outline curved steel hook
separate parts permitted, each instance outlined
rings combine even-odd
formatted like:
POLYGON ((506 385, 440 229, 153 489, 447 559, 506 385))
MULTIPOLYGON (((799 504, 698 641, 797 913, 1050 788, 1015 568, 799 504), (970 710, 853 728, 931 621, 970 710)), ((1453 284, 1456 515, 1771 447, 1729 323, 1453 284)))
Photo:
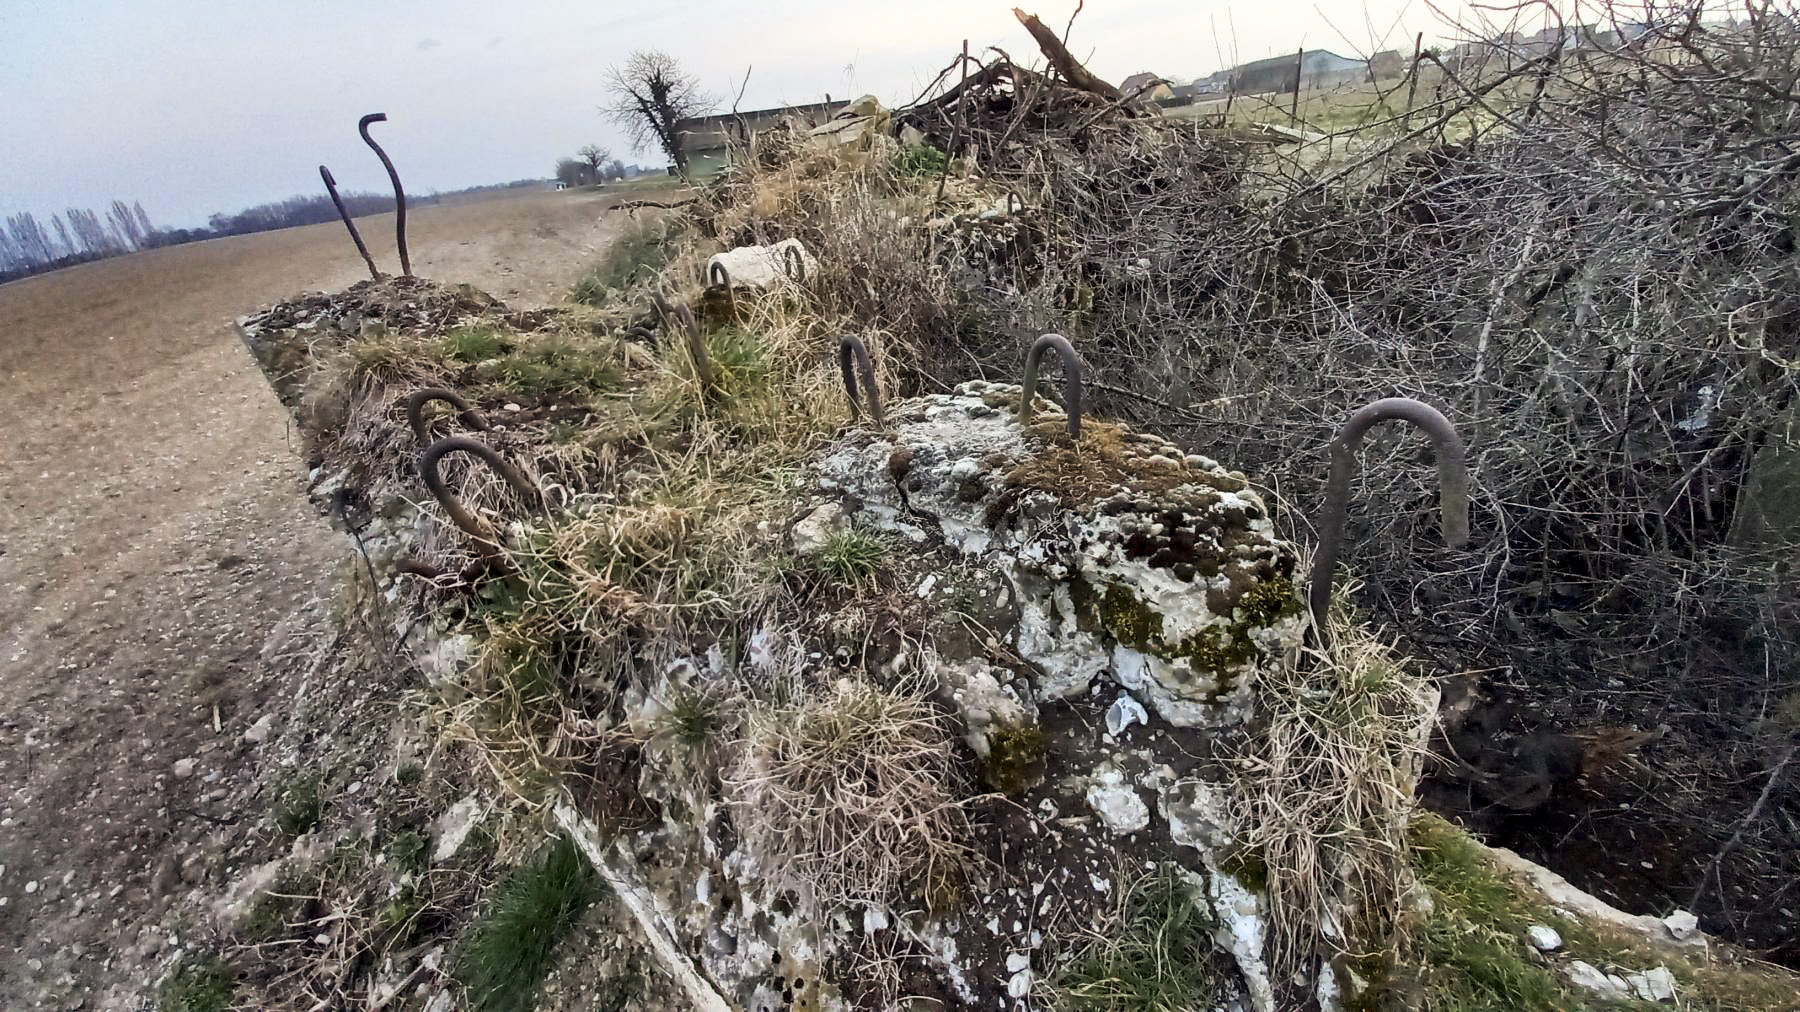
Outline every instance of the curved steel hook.
POLYGON ((395 192, 396 212, 396 231, 398 252, 404 276, 411 277, 412 273, 406 239, 406 199, 400 179, 393 164, 382 148, 370 135, 369 127, 372 123, 384 122, 388 119, 384 113, 364 115, 359 122, 358 129, 363 140, 377 155, 387 172, 395 192))
POLYGON ((336 208, 356 247, 371 272, 372 278, 379 281, 381 276, 336 187, 335 179, 326 165, 319 165, 319 172, 323 182, 336 208))
POLYGON ((1468 541, 1468 479, 1464 446, 1450 421, 1436 409, 1412 398, 1383 398, 1352 413, 1331 446, 1331 469, 1325 504, 1318 526, 1320 541, 1310 575, 1309 602, 1314 621, 1323 637, 1332 591, 1332 574, 1342 543, 1347 501, 1356 461, 1356 450, 1366 430, 1383 421, 1403 420, 1421 428, 1434 443, 1437 458, 1442 532, 1447 546, 1461 549, 1468 541))
POLYGON ((685 300, 677 300, 672 304, 663 291, 659 290, 652 294, 652 301, 663 321, 665 327, 672 333, 679 331, 684 336, 698 377, 704 390, 711 390, 715 384, 714 375, 699 326, 685 300))
POLYGON ((1071 438, 1079 439, 1083 401, 1080 363, 1070 342, 1058 334, 1046 334, 1037 339, 1027 354, 1023 382, 1023 394, 1019 414, 1021 425, 1028 425, 1031 420, 1039 368, 1044 353, 1054 347, 1061 358, 1065 374, 1065 408, 1068 418, 1068 430, 1071 438))
POLYGON ((492 527, 472 513, 455 495, 444 481, 440 471, 440 460, 449 453, 466 452, 480 459, 503 478, 511 487, 529 503, 538 504, 541 494, 524 475, 486 444, 467 436, 449 436, 432 443, 421 455, 418 462, 418 471, 425 484, 458 528, 476 540, 479 553, 486 557, 499 554, 499 539, 492 527))
POLYGON ((723 288, 727 296, 729 311, 734 321, 737 315, 737 307, 735 297, 735 289, 729 272, 722 261, 711 261, 708 267, 708 281, 710 285, 723 288))
POLYGON ((839 359, 841 372, 853 420, 861 418, 861 409, 858 402, 857 382, 852 363, 853 356, 861 372, 868 402, 868 409, 877 426, 885 428, 885 418, 871 359, 864 343, 858 336, 844 335, 839 340, 839 359))
POLYGON ((804 257, 798 245, 791 245, 783 248, 783 273, 797 283, 804 283, 806 279, 806 271, 804 257))
POLYGON ((442 388, 426 388, 414 392, 407 398, 405 412, 409 425, 417 440, 422 443, 426 441, 427 433, 423 416, 424 406, 432 401, 441 400, 448 402, 456 409, 462 422, 470 428, 480 431, 488 431, 492 428, 483 414, 472 406, 455 391, 442 388))

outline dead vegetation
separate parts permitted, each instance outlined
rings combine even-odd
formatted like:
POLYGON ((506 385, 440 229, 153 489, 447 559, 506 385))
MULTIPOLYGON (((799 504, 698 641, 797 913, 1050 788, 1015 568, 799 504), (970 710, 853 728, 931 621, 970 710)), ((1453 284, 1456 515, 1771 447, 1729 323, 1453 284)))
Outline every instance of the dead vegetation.
MULTIPOLYGON (((1384 644, 1442 672, 1487 669, 1544 723, 1593 718, 1670 724, 1669 749, 1640 770, 1660 796, 1641 816, 1737 852, 1699 895, 1709 918, 1754 944, 1789 942, 1770 917, 1792 877, 1794 823, 1762 750, 1796 733, 1775 716, 1794 695, 1794 592, 1780 546, 1733 537, 1744 477, 1792 409, 1800 290, 1790 269, 1796 168, 1782 150, 1799 110, 1800 36, 1767 17, 1734 35, 1671 20, 1637 50, 1462 69, 1405 122, 1365 120, 1350 160, 1275 155, 1238 135, 1173 123, 999 59, 891 121, 914 145, 875 131, 858 147, 824 148, 785 130, 768 131, 666 231, 657 253, 620 254, 581 289, 587 309, 527 332, 488 310, 363 333, 328 350, 314 401, 363 487, 403 495, 412 451, 397 405, 411 385, 458 385, 508 425, 492 438, 553 500, 538 516, 486 471, 456 466, 447 477, 506 540, 508 579, 407 584, 447 630, 476 636, 474 673, 444 705, 450 737, 471 743, 523 808, 570 788, 607 829, 642 823, 672 799, 638 797, 639 770, 671 745, 699 755, 689 786, 719 792, 777 892, 937 909, 953 906, 969 854, 971 781, 929 688, 896 681, 858 649, 768 680, 743 661, 759 619, 827 610, 851 591, 880 600, 884 546, 858 531, 839 532, 810 568, 788 555, 780 536, 807 460, 846 415, 833 367, 838 333, 863 334, 890 397, 977 374, 1011 380, 1028 339, 1053 329, 1082 347, 1100 412, 1174 435, 1299 504, 1278 521, 1299 538, 1323 488, 1325 439, 1349 410, 1383 394, 1423 395, 1471 433, 1477 540, 1467 552, 1420 547, 1433 491, 1411 440, 1369 439, 1354 550, 1364 616, 1392 630, 1338 627, 1334 647, 1259 687, 1264 721, 1238 759, 1242 870, 1266 887, 1276 927, 1270 954, 1283 981, 1331 960, 1398 1001, 1431 942, 1413 923, 1406 826, 1429 695, 1384 644), (723 249, 799 237, 820 265, 807 284, 728 292, 702 287, 705 258, 723 249), (693 306, 708 376, 679 328, 647 309, 653 290, 693 306), (711 685, 661 686, 658 674, 706 654, 711 685), (659 706, 650 728, 632 728, 632 699, 659 706), (1733 905, 1768 885, 1750 917, 1733 905)), ((1162 892, 1126 919, 1163 920, 1186 934, 1097 952, 1085 992, 1104 1006, 1195 943, 1196 923, 1162 892)), ((1042 454, 1019 483, 1065 490, 1098 487, 1118 430, 1092 423, 1081 443, 1042 454)), ((473 555, 429 502, 426 561, 455 574, 473 555)))
MULTIPOLYGON (((1628 772, 1563 784, 1550 805, 1593 836, 1586 885, 1635 879, 1629 839, 1642 832, 1678 841, 1663 886, 1638 881, 1624 902, 1665 908, 1696 904, 1709 925, 1752 945, 1793 954, 1791 904, 1800 815, 1782 801, 1796 727, 1779 719, 1800 689, 1792 534, 1753 519, 1760 473, 1790 449, 1800 372, 1800 284, 1794 273, 1800 50, 1792 11, 1760 8, 1726 26, 1689 3, 1647 13, 1594 3, 1569 20, 1627 31, 1620 41, 1535 49, 1520 41, 1441 61, 1408 104, 1390 89, 1373 96, 1394 114, 1347 118, 1327 140, 1276 150, 1236 132, 1139 115, 998 56, 892 119, 915 142, 948 151, 944 189, 917 186, 919 150, 878 140, 857 151, 820 151, 772 131, 690 209, 691 240, 709 248, 798 237, 821 259, 812 308, 882 342, 877 359, 899 391, 933 388, 949 375, 1014 379, 1023 346, 1044 330, 1070 335, 1089 364, 1097 411, 1182 437, 1188 447, 1245 469, 1299 508, 1279 519, 1303 541, 1323 490, 1327 438, 1351 410, 1383 395, 1416 395, 1444 409, 1469 439, 1475 539, 1466 551, 1433 546, 1430 472, 1413 437, 1382 432, 1365 444, 1348 559, 1365 580, 1359 604, 1432 673, 1485 672, 1486 689, 1517 704, 1500 742, 1549 729, 1667 729, 1628 772)), ((1471 805, 1481 823, 1554 864, 1559 847, 1477 794, 1471 805)), ((1512 12, 1535 28, 1549 7, 1512 12)))

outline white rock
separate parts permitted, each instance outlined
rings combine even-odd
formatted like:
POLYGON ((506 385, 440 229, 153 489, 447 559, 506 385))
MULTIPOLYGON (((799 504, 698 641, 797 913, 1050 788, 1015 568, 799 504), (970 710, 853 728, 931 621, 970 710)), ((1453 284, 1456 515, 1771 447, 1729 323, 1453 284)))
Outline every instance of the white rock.
POLYGON ((1010 953, 1006 958, 1006 969, 1009 974, 1028 968, 1030 964, 1030 956, 1026 953, 1010 953))
POLYGON ((1551 952, 1560 948, 1562 944, 1561 936, 1556 930, 1546 925, 1534 924, 1527 929, 1527 936, 1530 943, 1535 949, 1541 952, 1551 952))
POLYGON ((866 936, 889 928, 889 921, 888 916, 884 910, 875 906, 870 906, 865 908, 863 915, 863 930, 866 936))
POLYGON ((1149 810, 1134 789, 1126 783, 1123 774, 1115 768, 1105 767, 1098 775, 1094 783, 1087 788, 1086 799, 1093 810, 1116 836, 1145 829, 1149 822, 1149 810))
POLYGON ((1662 920, 1671 936, 1680 941, 1687 941, 1692 939, 1699 933, 1698 918, 1692 913, 1685 910, 1677 910, 1662 920))
POLYGON ((1006 987, 1009 996, 1016 999, 1022 999, 1028 996, 1031 990, 1033 978, 1030 969, 1022 969, 1011 976, 1006 987))
POLYGON ((1127 693, 1122 692, 1105 714, 1105 721, 1108 733, 1114 737, 1118 736, 1127 728, 1135 724, 1148 725, 1148 716, 1143 706, 1127 693))
POLYGON ((1675 997, 1675 980, 1671 972, 1664 966, 1659 966, 1649 971, 1627 974, 1626 981, 1638 998, 1647 1001, 1662 1002, 1673 1001, 1675 997))
POLYGON ((26 894, 32 894, 36 893, 39 887, 39 883, 34 880, 26 883, 24 890, 26 894))
POLYGON ((1577 986, 1603 997, 1618 999, 1625 999, 1631 996, 1630 986, 1624 979, 1616 975, 1607 974, 1585 961, 1577 960, 1569 964, 1564 971, 1570 980, 1577 986))
POLYGON ((459 801, 437 819, 435 827, 438 835, 438 842, 432 858, 433 862, 442 862, 454 857, 471 831, 481 822, 486 813, 485 807, 477 796, 469 796, 459 801))
POLYGON ((176 762, 173 767, 173 772, 176 777, 185 779, 192 776, 195 770, 196 762, 195 758, 185 758, 176 762))
POLYGON ((244 739, 253 743, 260 743, 268 739, 272 732, 274 714, 265 714, 250 726, 243 734, 244 739))
POLYGON ((839 503, 828 503, 817 508, 796 523, 791 531, 794 550, 800 555, 810 555, 822 550, 830 536, 841 526, 843 510, 839 503))

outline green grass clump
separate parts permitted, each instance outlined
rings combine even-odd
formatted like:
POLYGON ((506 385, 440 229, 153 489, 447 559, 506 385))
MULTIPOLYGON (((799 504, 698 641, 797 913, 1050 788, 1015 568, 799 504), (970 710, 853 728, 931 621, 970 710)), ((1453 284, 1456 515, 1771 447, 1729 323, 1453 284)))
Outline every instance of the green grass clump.
POLYGON ((1202 900, 1174 867, 1166 866, 1136 882, 1126 898, 1122 926, 1097 940, 1062 971, 1053 984, 1058 1008, 1086 1012, 1175 1012, 1206 1007, 1215 985, 1215 969, 1211 960, 1213 923, 1202 900))
POLYGON ((461 326, 442 337, 443 350, 447 357, 456 361, 471 364, 498 357, 508 349, 508 343, 497 330, 489 326, 461 326))
POLYGON ((276 825, 283 835, 290 838, 298 837, 314 828, 322 818, 325 803, 323 774, 312 773, 301 775, 288 782, 278 795, 275 808, 276 825))
POLYGON ((715 393, 735 401, 770 391, 772 373, 763 341, 754 333, 738 326, 727 326, 711 334, 707 339, 708 355, 715 378, 715 393))
POLYGON ((538 340, 499 359, 499 375, 507 387, 529 393, 549 395, 590 395, 616 386, 620 379, 621 371, 609 348, 582 344, 565 338, 556 337, 538 340))
POLYGON ((647 222, 625 231, 611 244, 596 266, 577 281, 571 291, 571 301, 594 307, 604 306, 615 294, 626 288, 634 281, 655 276, 667 262, 667 240, 660 226, 647 222))
POLYGON ((569 837, 559 837, 536 862, 516 868, 495 890, 494 897, 462 953, 458 971, 473 1012, 530 1012, 534 995, 548 971, 556 943, 597 896, 599 887, 592 870, 569 837))
POLYGON ((692 748, 705 746, 718 728, 718 703, 702 692, 689 687, 678 692, 667 708, 668 727, 675 739, 692 748))
POLYGON ((407 829, 395 835, 388 847, 388 854, 398 868, 404 871, 417 873, 425 869, 428 850, 428 843, 425 837, 415 829, 407 829))
POLYGON ((896 174, 905 177, 930 177, 941 175, 945 170, 947 163, 947 156, 944 151, 932 145, 925 144, 904 147, 895 158, 894 167, 896 174))
POLYGON ((853 529, 834 532, 828 537, 816 556, 816 565, 822 572, 843 583, 855 586, 872 579, 879 570, 887 552, 887 545, 879 536, 853 529))
POLYGON ((232 966, 215 956, 185 958, 158 988, 157 1003, 158 1012, 223 1012, 230 1007, 236 984, 236 976, 232 966))
POLYGON ((1563 985, 1550 968, 1533 961, 1524 939, 1530 925, 1543 922, 1563 932, 1571 926, 1530 905, 1523 894, 1500 877, 1470 839, 1441 819, 1420 816, 1413 821, 1407 835, 1412 864, 1422 884, 1430 890, 1434 907, 1426 926, 1426 987, 1433 1008, 1454 1010, 1495 1008, 1548 1010, 1568 1007, 1560 999, 1563 985))

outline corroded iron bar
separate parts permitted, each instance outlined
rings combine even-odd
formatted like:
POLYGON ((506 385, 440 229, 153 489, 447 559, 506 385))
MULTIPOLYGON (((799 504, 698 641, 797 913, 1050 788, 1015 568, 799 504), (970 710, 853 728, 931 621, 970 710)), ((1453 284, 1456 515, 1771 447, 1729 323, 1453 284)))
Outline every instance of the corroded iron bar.
POLYGON ((842 377, 845 387, 853 420, 861 418, 861 408, 858 402, 856 369, 861 371, 869 412, 878 427, 885 427, 885 418, 871 359, 864 343, 858 336, 844 335, 839 340, 839 358, 842 377), (857 367, 853 370, 853 356, 857 367))
POLYGON ((400 179, 392 162, 385 152, 369 133, 369 126, 373 123, 387 121, 385 113, 368 114, 361 118, 358 129, 363 140, 377 155, 386 170, 394 189, 396 206, 396 228, 397 246, 403 275, 411 277, 412 273, 406 239, 406 199, 400 179))
POLYGON ((708 281, 711 286, 723 288, 727 296, 729 312, 735 322, 737 315, 737 307, 735 297, 735 290, 728 270, 722 262, 714 261, 709 264, 708 273, 708 281))
POLYGON ((1033 413, 1032 402, 1035 395, 1040 364, 1045 352, 1054 348, 1061 358, 1065 375, 1065 408, 1068 419, 1068 428, 1071 438, 1079 438, 1083 402, 1082 397, 1081 367, 1072 345, 1062 335, 1046 334, 1037 339, 1027 354, 1023 382, 1023 393, 1019 415, 1020 424, 1029 424, 1033 413))
POLYGON ((372 278, 379 281, 381 276, 353 220, 336 187, 335 179, 326 165, 319 165, 319 172, 325 186, 358 251, 371 271, 372 278))
POLYGON ((1318 526, 1320 541, 1310 575, 1309 602, 1315 623, 1323 637, 1332 593, 1332 573, 1342 545, 1348 495, 1356 464, 1356 451, 1366 430, 1383 421, 1402 420, 1420 427, 1433 442, 1436 451, 1443 539, 1449 547, 1460 548, 1468 542, 1468 479, 1464 446, 1450 421, 1436 409, 1411 398, 1384 398, 1353 412, 1330 447, 1331 470, 1324 508, 1318 526))
POLYGON ((427 435, 423 414, 424 405, 436 400, 446 401, 456 408, 463 423, 470 428, 480 431, 488 431, 492 428, 483 414, 472 406, 455 391, 442 388, 425 388, 412 393, 406 401, 405 413, 410 427, 419 443, 425 442, 427 435))
POLYGON ((404 559, 396 564, 396 573, 402 575, 415 575, 427 580, 436 581, 445 575, 443 570, 428 563, 412 559, 404 559))
POLYGON ((678 332, 684 337, 699 380, 704 390, 710 391, 715 386, 715 378, 702 334, 691 310, 684 300, 677 299, 672 303, 661 290, 652 294, 652 300, 667 330, 673 335, 678 332))
POLYGON ((490 525, 473 514, 456 496, 444 481, 440 469, 441 459, 449 453, 466 452, 480 459, 496 472, 528 503, 536 504, 540 498, 539 490, 519 471, 486 444, 467 436, 449 436, 434 442, 420 456, 417 469, 424 482, 457 527, 476 540, 479 553, 485 557, 499 554, 499 538, 490 525))

